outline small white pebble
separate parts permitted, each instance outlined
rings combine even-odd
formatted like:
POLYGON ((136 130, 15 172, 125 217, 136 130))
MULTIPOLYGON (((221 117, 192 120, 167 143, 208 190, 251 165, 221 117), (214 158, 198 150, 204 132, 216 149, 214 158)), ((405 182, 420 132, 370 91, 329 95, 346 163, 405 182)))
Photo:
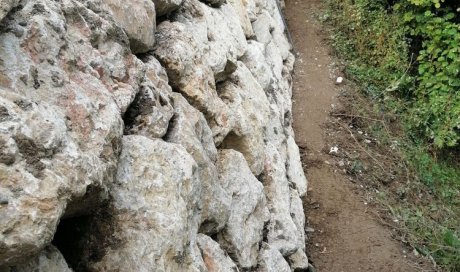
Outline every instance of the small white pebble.
POLYGON ((330 153, 329 151, 330 154, 335 153, 335 154, 338 153, 339 148, 336 146, 330 148, 330 153))

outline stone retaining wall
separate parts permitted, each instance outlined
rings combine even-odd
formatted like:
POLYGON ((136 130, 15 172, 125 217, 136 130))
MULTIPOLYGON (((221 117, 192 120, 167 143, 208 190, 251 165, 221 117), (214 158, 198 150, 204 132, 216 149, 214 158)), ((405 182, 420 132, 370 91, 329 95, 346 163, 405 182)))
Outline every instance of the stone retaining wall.
POLYGON ((0 271, 295 271, 307 270, 308 262, 305 252, 305 221, 301 198, 306 194, 307 186, 292 128, 291 98, 294 57, 285 35, 285 28, 276 0, 80 0, 0 0, 0 271))

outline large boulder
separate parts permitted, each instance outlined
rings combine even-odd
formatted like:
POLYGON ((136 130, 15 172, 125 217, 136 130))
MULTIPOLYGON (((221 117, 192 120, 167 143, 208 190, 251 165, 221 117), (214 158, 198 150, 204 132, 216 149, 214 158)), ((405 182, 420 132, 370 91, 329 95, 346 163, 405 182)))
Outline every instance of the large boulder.
POLYGON ((103 9, 108 11, 113 17, 116 23, 125 31, 129 38, 131 51, 136 54, 139 53, 144 53, 153 49, 153 46, 155 42, 154 36, 156 24, 155 4, 150 0, 130 0, 128 7, 126 2, 122 0, 101 0, 103 9))
POLYGON ((228 81, 224 82, 220 87, 219 92, 221 97, 229 107, 236 120, 235 126, 222 143, 223 148, 235 149, 243 154, 248 162, 251 169, 255 175, 259 175, 263 171, 264 157, 264 142, 266 127, 268 122, 269 110, 269 103, 262 88, 247 68, 242 62, 238 62, 238 68, 228 81))
POLYGON ((196 174, 197 165, 193 159, 182 146, 158 140, 152 140, 143 136, 131 135, 123 138, 122 152, 118 166, 117 179, 112 185, 110 191, 113 209, 111 213, 113 218, 110 223, 115 231, 112 235, 121 241, 117 244, 105 250, 105 253, 101 260, 90 265, 91 269, 98 271, 149 271, 153 269, 157 271, 204 271, 204 266, 196 242, 196 236, 200 219, 200 214, 197 203, 200 199, 200 181, 196 174))
POLYGON ((253 40, 248 42, 247 52, 242 56, 241 60, 246 66, 263 89, 267 90, 272 82, 273 81, 271 68, 268 64, 265 58, 265 45, 262 43, 253 40))
POLYGON ((39 252, 52 238, 60 217, 80 212, 90 212, 94 207, 82 200, 75 206, 72 202, 86 195, 88 186, 105 188, 115 179, 120 143, 123 132, 123 122, 121 116, 135 97, 143 74, 142 63, 128 51, 128 39, 122 30, 108 17, 102 17, 83 3, 68 0, 60 1, 24 1, 24 6, 10 18, 5 18, 2 22, 12 27, 0 29, 0 104, 2 115, 0 125, 1 162, 0 167, 0 193, 2 200, 0 214, 0 264, 15 262, 26 256, 39 252))
POLYGON ((208 123, 212 130, 215 143, 219 144, 232 128, 234 122, 226 104, 219 98, 216 91, 214 74, 211 68, 205 61, 199 45, 191 35, 189 31, 183 23, 165 21, 158 26, 157 43, 155 47, 154 54, 166 69, 172 87, 179 92, 196 108, 204 114, 208 123))
POLYGON ((268 11, 264 10, 258 17, 257 15, 257 20, 252 23, 253 30, 257 41, 262 43, 266 45, 267 44, 273 39, 272 34, 273 30, 275 29, 275 21, 270 15, 268 11))
POLYGON ((185 0, 183 5, 180 10, 176 13, 174 19, 179 22, 183 23, 203 53, 203 59, 205 63, 210 66, 214 74, 215 79, 219 82, 225 80, 236 68, 237 59, 243 55, 246 49, 247 43, 244 33, 239 21, 239 16, 233 5, 228 4, 222 5, 219 9, 212 8, 196 0, 185 0))
POLYGON ((226 226, 218 235, 218 241, 225 250, 236 260, 240 267, 248 269, 257 265, 257 260, 259 249, 259 245, 262 240, 264 224, 269 218, 269 214, 266 205, 266 200, 263 191, 263 186, 251 172, 242 154, 233 150, 220 150, 217 165, 219 173, 219 178, 224 185, 226 191, 232 195, 232 207, 229 220, 226 226))
MULTIPOLYGON (((266 160, 263 175, 264 191, 268 201, 268 206, 271 216, 270 221, 267 227, 268 231, 267 237, 268 243, 271 247, 279 251, 283 256, 287 256, 296 252, 298 248, 304 248, 304 243, 303 236, 300 235, 300 232, 304 232, 303 227, 299 230, 298 226, 291 215, 291 193, 286 175, 285 164, 281 156, 275 147, 269 144, 266 149, 266 160)), ((297 205, 294 211, 298 210, 297 205)), ((297 219, 298 214, 295 215, 297 219)))
POLYGON ((222 183, 218 178, 218 173, 215 165, 217 158, 217 150, 214 145, 211 131, 207 124, 205 119, 201 113, 191 106, 188 103, 182 96, 175 94, 173 97, 173 104, 175 111, 175 115, 169 129, 168 134, 164 137, 166 141, 176 143, 181 145, 191 154, 198 165, 196 172, 202 186, 201 197, 201 201, 199 207, 202 211, 202 225, 199 231, 209 234, 215 233, 224 227, 228 220, 230 214, 231 204, 231 193, 225 190, 222 183))
POLYGON ((247 7, 247 1, 243 0, 227 0, 228 3, 233 6, 233 7, 237 13, 239 18, 239 24, 240 24, 247 39, 253 38, 254 34, 252 27, 251 22, 248 15, 246 5, 247 7))
POLYGON ((301 197, 306 196, 308 183, 304 173, 302 163, 300 159, 300 154, 299 149, 293 137, 289 136, 286 143, 287 149, 287 155, 286 168, 288 179, 292 187, 296 189, 299 196, 301 197))

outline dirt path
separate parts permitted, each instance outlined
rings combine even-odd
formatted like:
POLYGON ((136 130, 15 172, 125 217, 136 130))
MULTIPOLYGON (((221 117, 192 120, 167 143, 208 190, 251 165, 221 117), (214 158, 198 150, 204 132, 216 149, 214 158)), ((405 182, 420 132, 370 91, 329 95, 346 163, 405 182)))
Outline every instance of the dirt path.
POLYGON ((286 0, 286 15, 296 51, 298 60, 295 68, 294 85, 294 127, 298 144, 306 151, 307 174, 311 190, 306 201, 307 219, 310 227, 315 230, 311 235, 308 252, 317 270, 321 272, 352 271, 423 271, 414 264, 403 246, 392 238, 392 232, 377 221, 362 197, 355 193, 356 189, 338 169, 327 161, 333 159, 327 154, 331 147, 327 145, 324 124, 328 122, 329 111, 339 103, 336 97, 339 87, 334 84, 337 74, 331 69, 333 60, 330 56, 328 47, 324 41, 320 25, 316 19, 322 4, 322 0, 286 0))

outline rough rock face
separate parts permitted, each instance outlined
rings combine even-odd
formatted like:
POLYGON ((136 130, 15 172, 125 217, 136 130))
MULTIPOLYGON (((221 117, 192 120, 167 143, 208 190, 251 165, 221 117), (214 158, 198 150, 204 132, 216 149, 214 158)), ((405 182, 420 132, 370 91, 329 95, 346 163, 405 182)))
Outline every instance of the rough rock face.
POLYGON ((130 46, 132 53, 144 53, 150 50, 154 44, 154 36, 156 24, 155 7, 154 3, 150 0, 133 0, 129 2, 129 9, 127 6, 125 1, 121 0, 102 0, 102 8, 110 13, 110 14, 123 29, 130 39, 130 46))
POLYGON ((242 154, 233 150, 221 150, 219 154, 217 165, 219 173, 219 178, 224 185, 225 190, 232 195, 231 212, 230 217, 226 226, 218 235, 218 241, 237 262, 242 268, 250 268, 257 265, 257 257, 259 249, 259 245, 263 238, 263 230, 264 224, 269 218, 269 213, 267 207, 262 185, 254 176, 251 172, 242 154))
POLYGON ((60 252, 53 246, 49 245, 44 249, 35 257, 28 261, 12 267, 4 268, 4 270, 0 270, 3 272, 28 272, 32 271, 41 272, 72 272, 72 269, 69 268, 64 258, 60 252))
MULTIPOLYGON (((122 114, 134 99, 143 75, 142 64, 129 50, 127 37, 110 17, 103 18, 80 2, 68 0, 60 2, 40 0, 26 2, 22 9, 11 15, 12 19, 2 21, 0 37, 0 106, 2 110, 2 121, 0 125, 0 140, 2 153, 0 167, 2 205, 0 211, 0 263, 14 262, 25 255, 35 253, 51 241, 59 220, 64 214, 66 206, 74 199, 84 196, 89 186, 104 188, 114 181, 123 129, 122 114)), ((81 210, 85 209, 83 200, 79 205, 81 210)))
POLYGON ((294 59, 275 0, 135 0, 128 4, 118 0, 0 0, 0 271, 195 271, 289 271, 306 269, 308 262, 305 252, 305 221, 301 198, 307 193, 307 186, 292 128, 291 99, 291 75, 294 59))
POLYGON ((183 1, 184 0, 153 0, 154 4, 155 4, 155 8, 157 16, 162 16, 171 12, 179 8, 183 1))
POLYGON ((259 175, 263 171, 264 151, 264 141, 266 126, 268 122, 269 110, 269 102, 265 95, 264 91, 245 65, 239 61, 237 70, 231 75, 230 79, 221 85, 219 92, 222 98, 229 107, 232 113, 236 118, 234 127, 224 141, 221 147, 234 149, 241 152, 245 157, 251 169, 255 175, 259 175))
POLYGON ((259 256, 259 266, 257 270, 259 272, 273 271, 284 272, 289 272, 294 271, 294 267, 291 269, 287 261, 283 257, 278 250, 274 249, 267 244, 263 244, 259 256))
POLYGON ((116 181, 111 186, 110 190, 113 201, 113 220, 109 223, 114 225, 115 231, 114 236, 123 241, 123 246, 112 246, 100 261, 89 266, 96 271, 142 271, 152 266, 161 271, 199 271, 203 269, 196 242, 196 238, 200 215, 196 208, 200 196, 199 179, 196 173, 197 165, 193 159, 182 146, 165 142, 159 139, 152 140, 143 136, 131 135, 123 138, 122 146, 123 150, 120 156, 116 181))
POLYGON ((209 237, 202 234, 198 234, 198 245, 202 254, 204 263, 205 263, 206 267, 209 272, 235 272, 239 271, 237 265, 233 261, 226 253, 226 252, 221 249, 220 245, 209 237))
POLYGON ((208 123, 212 130, 217 142, 221 142, 229 131, 233 124, 228 108, 218 96, 216 91, 214 74, 204 58, 200 48, 197 42, 184 25, 178 22, 173 22, 165 21, 158 26, 157 40, 157 44, 154 51, 155 55, 165 67, 172 87, 179 92, 196 108, 204 114, 208 123))
POLYGON ((20 1, 21 0, 1 0, 0 3, 0 21, 7 15, 9 11, 17 5, 20 1))

